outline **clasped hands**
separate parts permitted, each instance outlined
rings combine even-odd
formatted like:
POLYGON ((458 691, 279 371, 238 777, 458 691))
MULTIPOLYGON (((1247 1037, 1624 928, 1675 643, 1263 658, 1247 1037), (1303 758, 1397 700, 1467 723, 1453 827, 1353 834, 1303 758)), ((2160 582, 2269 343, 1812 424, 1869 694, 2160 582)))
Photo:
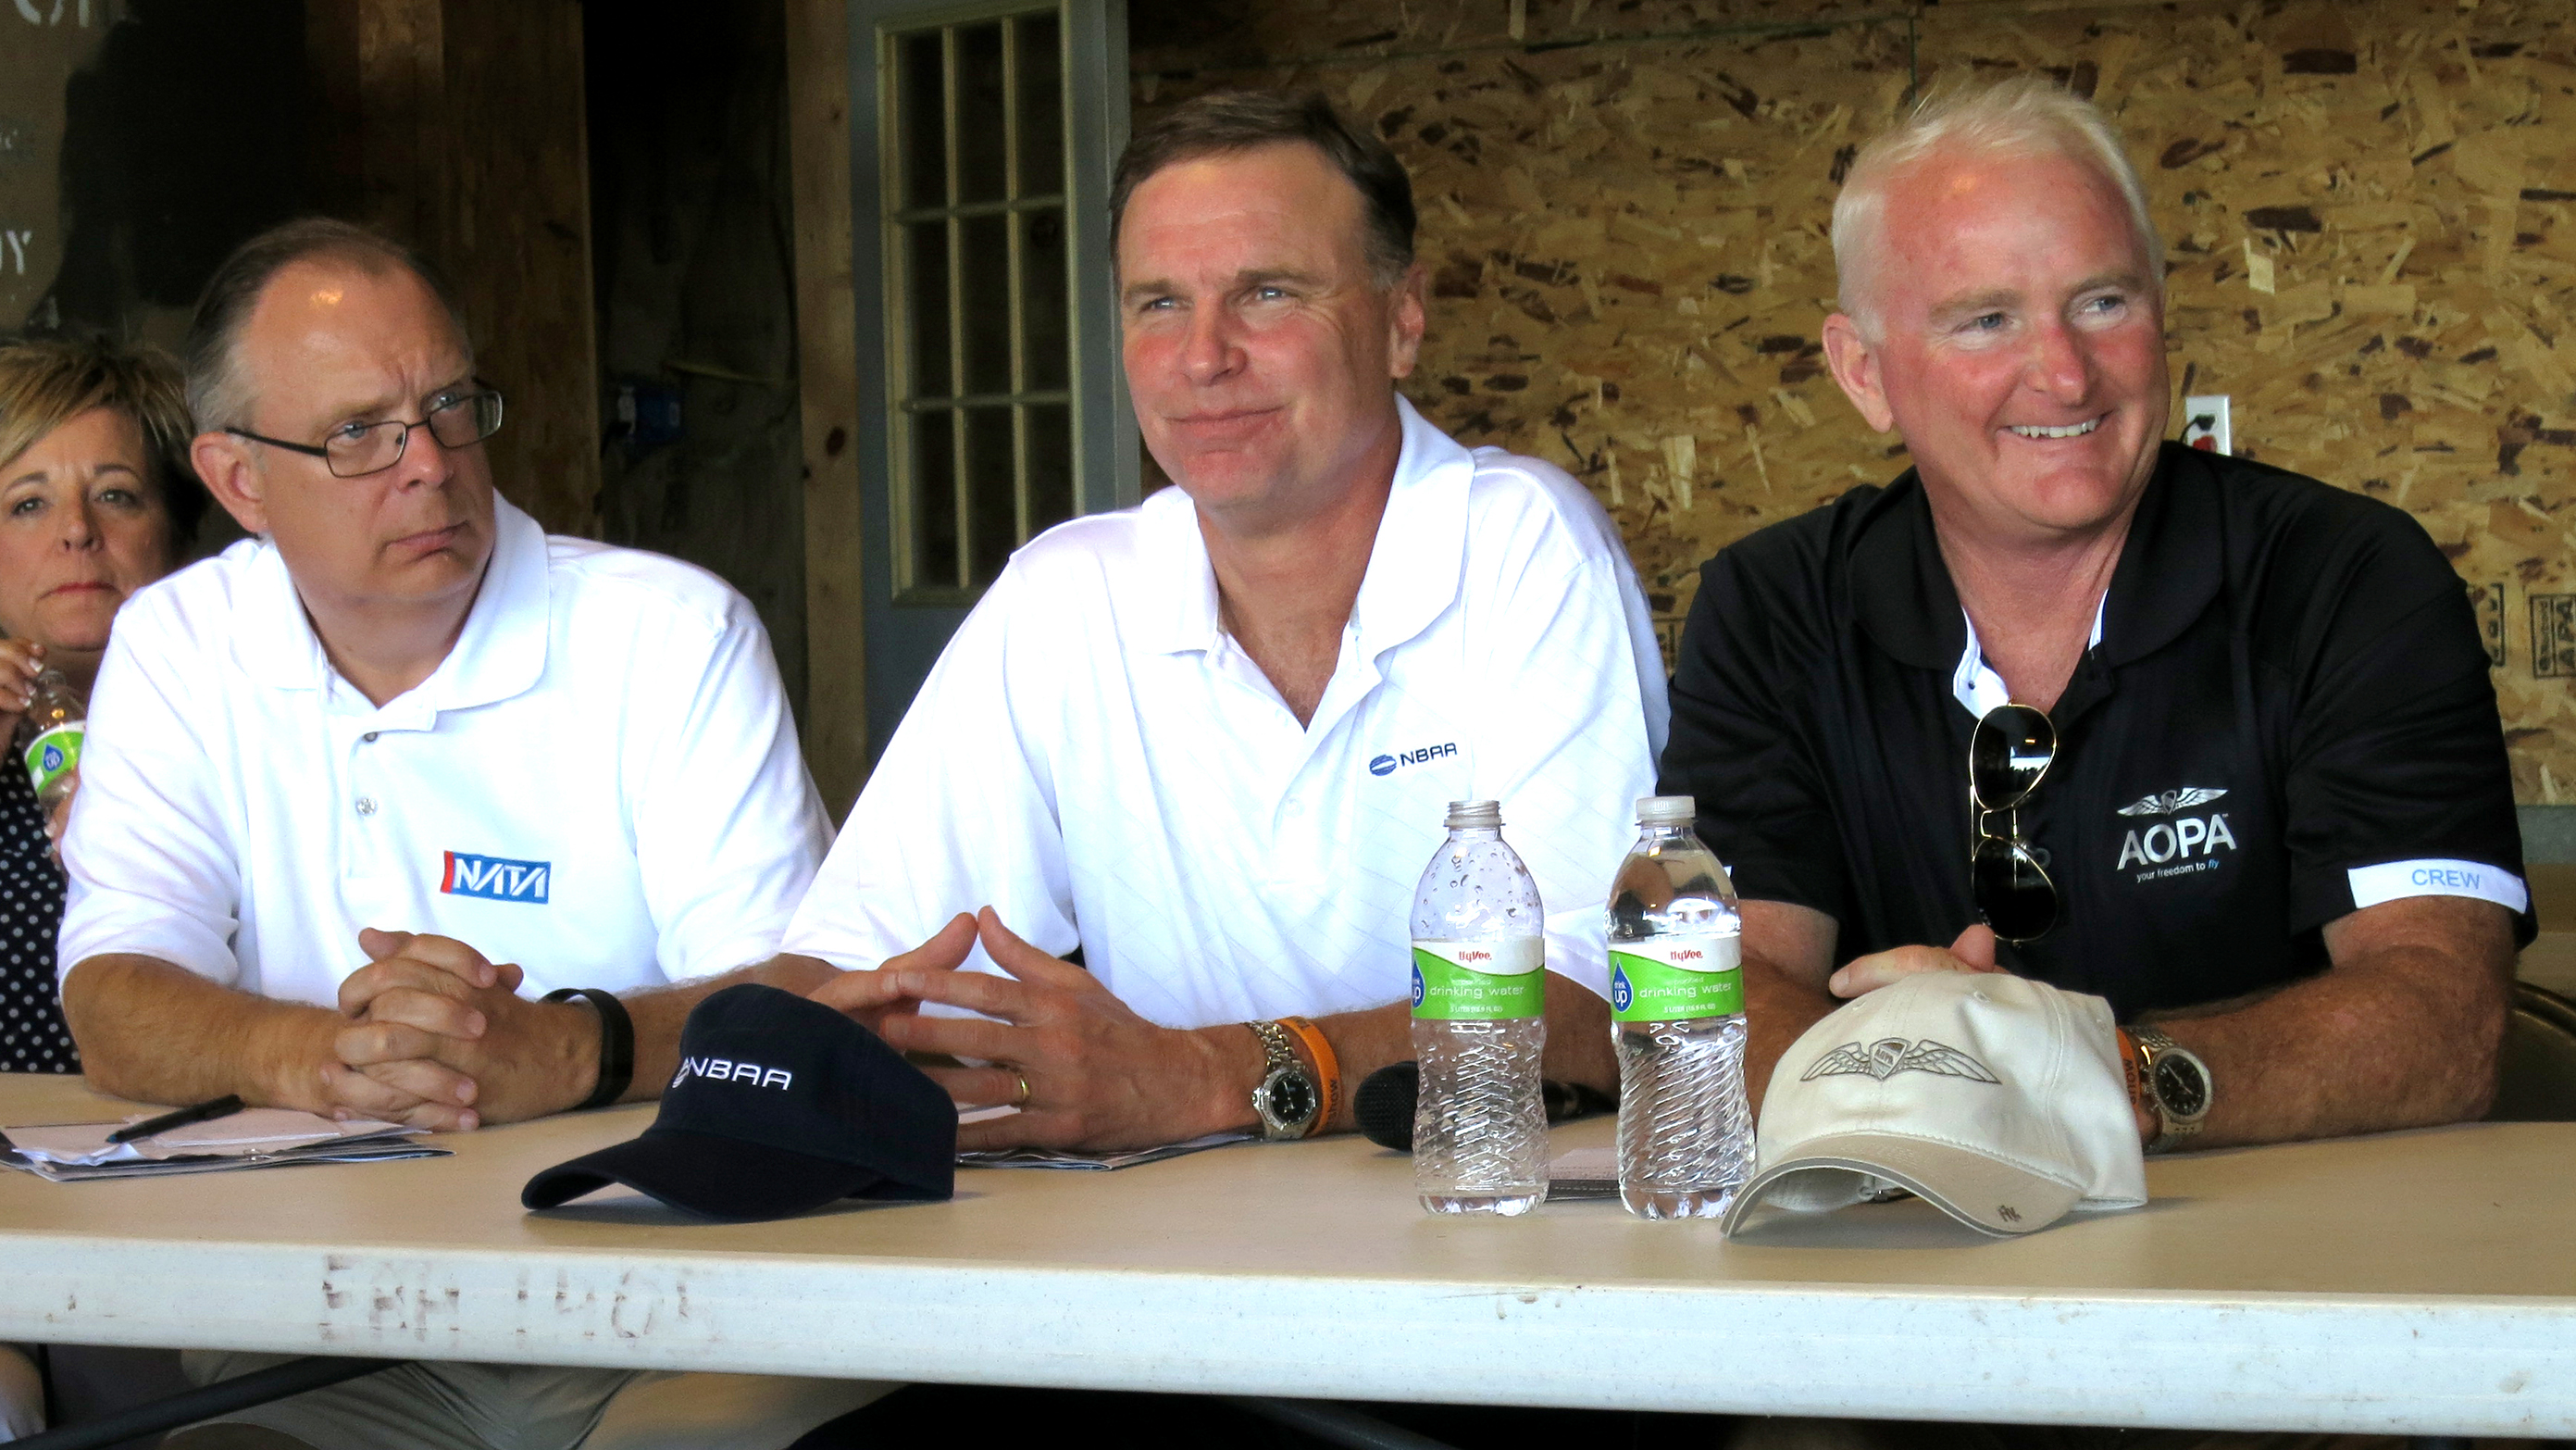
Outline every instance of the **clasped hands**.
POLYGON ((959 1147, 969 1149, 1027 1146, 1096 1150, 1149 1147, 1251 1123, 1250 1090, 1262 1053, 1249 1031, 1233 1026, 1193 1030, 1163 1028, 1138 1015, 1083 968, 1053 957, 1011 932, 988 906, 976 915, 959 914, 920 947, 888 959, 875 970, 846 972, 811 993, 813 999, 845 1012, 903 1052, 984 1061, 988 1066, 931 1066, 924 1068, 962 1107, 1018 1105, 1020 1112, 959 1126, 959 1147), (1008 977, 959 968, 978 941, 1008 977), (927 1002, 968 1009, 982 1017, 929 1016, 918 1010, 927 1002))
POLYGON ((521 1120, 570 1108, 585 1098, 596 1075, 599 1030, 591 1009, 581 1004, 534 1001, 516 995, 524 975, 517 964, 493 964, 474 948, 452 938, 368 929, 358 939, 370 962, 341 982, 337 1007, 347 1022, 332 1035, 328 1057, 319 1068, 324 1110, 339 1118, 369 1117, 443 1132, 521 1120))

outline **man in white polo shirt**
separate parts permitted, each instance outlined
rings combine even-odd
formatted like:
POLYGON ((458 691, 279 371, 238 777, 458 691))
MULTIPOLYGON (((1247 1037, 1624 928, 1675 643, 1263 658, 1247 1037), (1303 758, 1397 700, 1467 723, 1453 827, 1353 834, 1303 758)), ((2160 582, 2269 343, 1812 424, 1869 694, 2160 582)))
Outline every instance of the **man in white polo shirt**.
MULTIPOLYGON (((721 984, 754 978, 802 989, 817 975, 766 963, 827 839, 764 633, 745 600, 703 570, 648 554, 547 535, 495 493, 484 440, 501 424, 500 398, 479 379, 456 311, 406 252, 353 226, 308 221, 253 239, 216 274, 191 332, 196 467, 252 538, 139 594, 123 611, 92 700, 83 787, 63 850, 72 885, 61 932, 64 1005, 93 1084, 127 1097, 177 1104, 233 1092, 249 1101, 458 1129, 659 1092, 689 1006, 721 984)), ((223 1445, 577 1445, 630 1374, 535 1367, 415 1365, 236 1415, 246 1422, 184 1433, 223 1445)), ((869 1396, 831 1395, 772 1443, 869 1396)), ((206 1378, 248 1367, 235 1357, 190 1367, 206 1378)))
POLYGON ((144 1100, 185 1101, 232 1090, 255 1102, 374 1113, 445 1129, 577 1107, 600 1087, 602 1024, 595 1003, 528 1001, 488 963, 514 964, 532 990, 648 991, 623 1004, 635 1030, 628 1094, 648 1097, 668 1075, 682 1017, 719 975, 767 959, 820 854, 826 832, 763 633, 746 601, 704 571, 656 556, 557 538, 496 495, 481 441, 501 411, 437 294, 379 240, 327 222, 255 240, 209 295, 192 370, 198 465, 217 497, 256 536, 140 595, 124 611, 93 700, 84 788, 64 850, 72 884, 61 937, 65 1004, 93 1081, 144 1100))
POLYGON ((1349 1084, 1409 1051, 1409 908, 1451 799, 1494 798, 1551 911, 1549 965, 1591 991, 1551 983, 1548 1074, 1607 1086, 1613 1079, 1599 914, 1665 727, 1664 681, 1643 600, 1615 530, 1582 486, 1548 463, 1455 443, 1397 397, 1425 325, 1409 181, 1382 143, 1345 125, 1321 99, 1238 94, 1194 100, 1139 135, 1122 160, 1115 195, 1126 371, 1147 445, 1177 485, 1130 511, 1068 522, 1020 550, 957 634, 889 746, 789 932, 785 950, 856 969, 816 995, 873 1022, 898 1046, 990 1061, 944 1077, 961 1103, 1019 1103, 1020 1114, 967 1127, 963 1143, 1117 1147, 1251 1127, 1280 1138, 1349 1123, 1349 1084), (1302 1096, 1330 1106, 1308 1122, 1273 1110, 1302 1096), (973 1018, 886 1010, 890 1002, 971 1009, 973 1018), (1306 1079, 1304 1095, 1258 1092, 1282 1074, 1306 1079), (989 905, 978 929, 957 916, 989 905))

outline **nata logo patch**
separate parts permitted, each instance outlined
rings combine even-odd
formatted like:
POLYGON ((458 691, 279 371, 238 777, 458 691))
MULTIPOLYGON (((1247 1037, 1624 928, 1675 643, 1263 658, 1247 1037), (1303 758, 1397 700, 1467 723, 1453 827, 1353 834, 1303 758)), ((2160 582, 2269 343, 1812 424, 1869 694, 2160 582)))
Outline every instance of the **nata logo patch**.
POLYGON ((440 892, 503 901, 545 904, 549 903, 550 863, 495 858, 451 851, 445 852, 440 892))

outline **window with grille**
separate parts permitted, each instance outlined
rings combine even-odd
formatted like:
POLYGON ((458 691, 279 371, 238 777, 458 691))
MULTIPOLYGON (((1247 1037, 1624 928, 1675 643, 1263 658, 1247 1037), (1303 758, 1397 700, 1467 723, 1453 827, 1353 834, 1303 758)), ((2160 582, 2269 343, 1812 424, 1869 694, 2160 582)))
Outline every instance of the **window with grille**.
POLYGON ((883 33, 883 116, 888 123, 883 207, 888 275, 890 497, 896 596, 902 602, 956 603, 982 590, 1020 543, 1077 511, 1075 297, 1068 197, 1072 194, 1063 16, 1052 5, 883 33))
POLYGON ((863 641, 868 740, 888 740, 939 652, 1017 545, 1063 518, 1135 504, 1139 487, 1139 437, 1124 387, 1107 200, 1111 172, 1128 135, 1129 62, 1123 0, 847 0, 851 283, 859 505, 818 493, 809 552, 847 550, 859 565, 858 588, 830 599, 835 626, 863 641))

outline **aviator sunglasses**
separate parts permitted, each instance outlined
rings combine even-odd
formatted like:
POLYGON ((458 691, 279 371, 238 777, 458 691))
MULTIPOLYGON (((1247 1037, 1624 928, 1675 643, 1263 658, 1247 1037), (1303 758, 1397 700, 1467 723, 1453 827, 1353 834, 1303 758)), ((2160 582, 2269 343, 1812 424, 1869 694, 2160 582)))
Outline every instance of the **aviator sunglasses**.
POLYGON ((2059 892, 2021 833, 2017 815, 2053 764, 2058 736, 2048 716, 2036 707, 2010 702, 1985 713, 1974 729, 1969 750, 1970 787, 1976 834, 1971 857, 1973 894, 1980 916, 2001 940, 2018 944, 2041 937, 2055 924, 2060 908, 2059 892))

